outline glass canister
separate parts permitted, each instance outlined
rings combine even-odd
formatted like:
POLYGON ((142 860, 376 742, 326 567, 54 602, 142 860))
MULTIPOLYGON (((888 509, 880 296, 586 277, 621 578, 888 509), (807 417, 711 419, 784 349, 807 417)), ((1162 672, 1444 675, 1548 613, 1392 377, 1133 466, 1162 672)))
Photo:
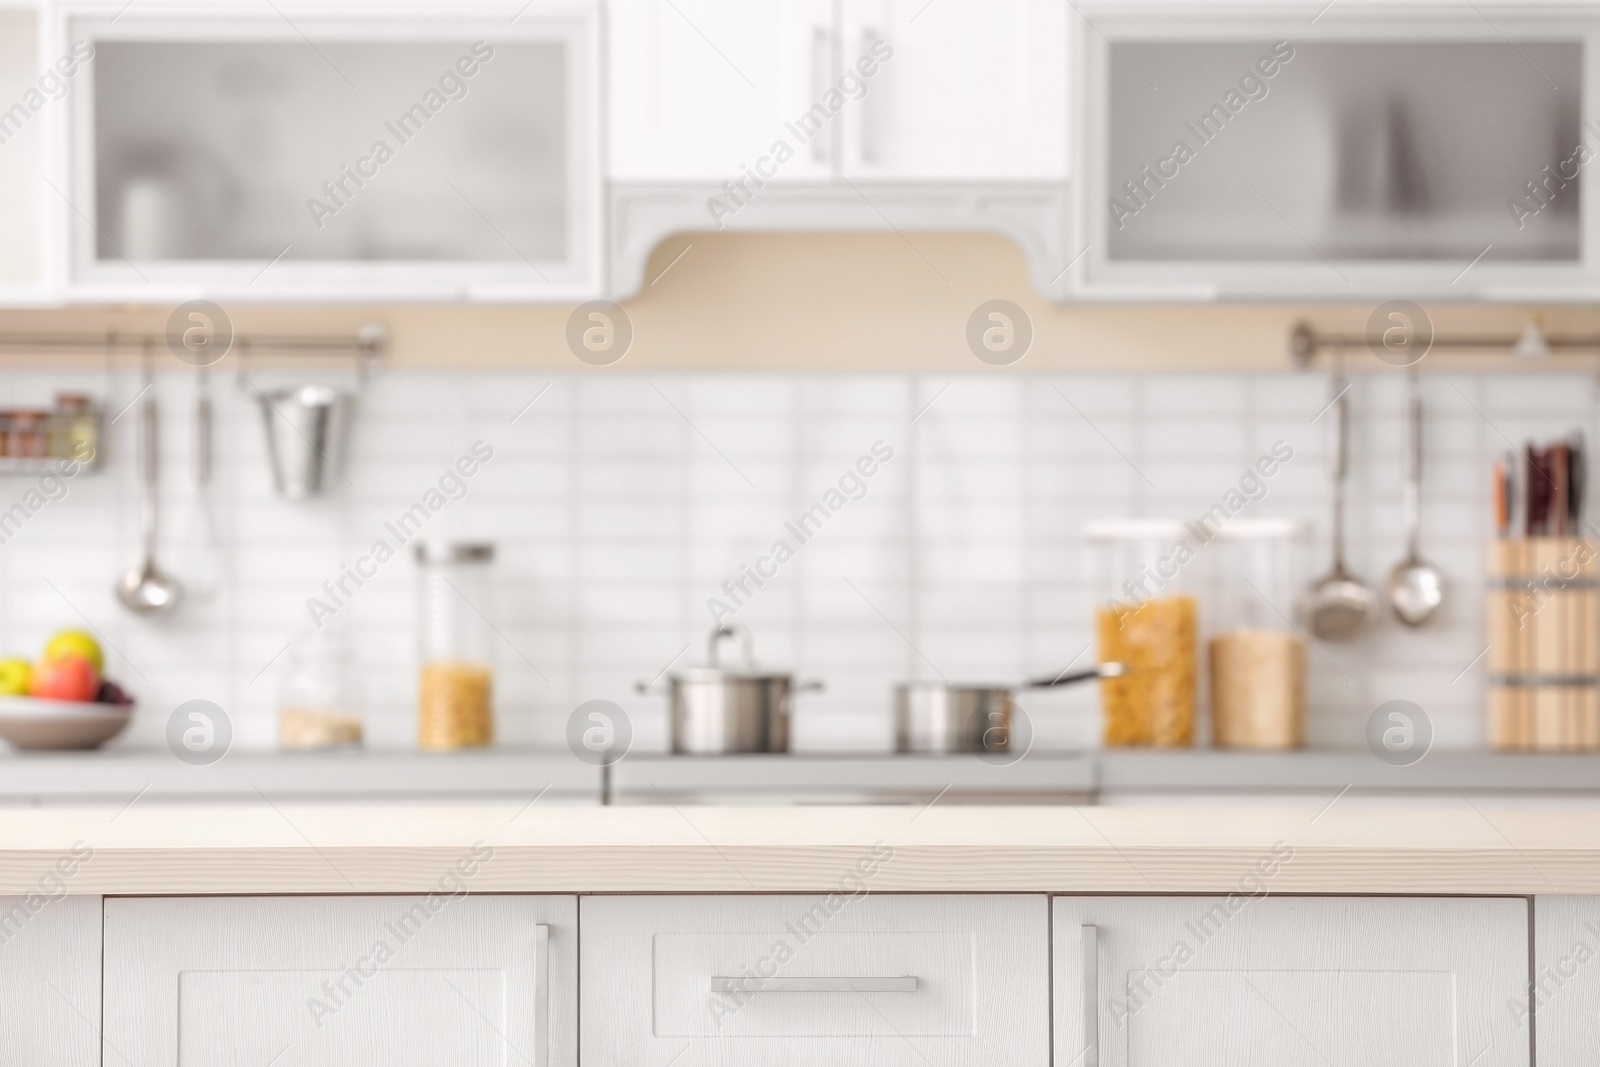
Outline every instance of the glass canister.
POLYGON ((1292 623, 1293 604, 1305 584, 1304 559, 1309 527, 1304 521, 1285 519, 1236 519, 1223 526, 1207 552, 1214 553, 1208 650, 1212 738, 1217 746, 1256 749, 1298 748, 1304 742, 1307 647, 1292 623))
POLYGON ((1201 575, 1194 534, 1181 522, 1162 520, 1125 520, 1091 524, 1087 530, 1096 592, 1095 627, 1099 662, 1122 664, 1123 676, 1101 679, 1106 746, 1190 746, 1194 741, 1201 575))
POLYGON ((424 750, 448 750, 491 745, 493 738, 493 670, 494 632, 491 621, 493 545, 487 543, 434 541, 417 544, 419 645, 418 743, 424 750))
POLYGON ((336 619, 301 636, 292 646, 280 694, 279 743, 283 749, 319 749, 361 745, 363 741, 363 717, 357 677, 344 624, 336 619))

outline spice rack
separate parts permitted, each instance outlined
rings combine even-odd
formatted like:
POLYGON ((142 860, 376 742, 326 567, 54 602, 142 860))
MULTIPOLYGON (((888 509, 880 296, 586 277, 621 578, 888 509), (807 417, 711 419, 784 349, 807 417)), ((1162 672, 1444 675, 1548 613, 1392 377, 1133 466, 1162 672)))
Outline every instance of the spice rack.
POLYGON ((0 474, 23 475, 40 474, 56 470, 62 460, 78 460, 80 471, 94 471, 101 465, 102 411, 93 399, 84 394, 65 393, 57 395, 54 409, 0 409, 0 474))
POLYGON ((1600 751, 1600 621, 1600 548, 1594 540, 1562 536, 1498 540, 1490 546, 1487 616, 1489 629, 1489 742, 1493 748, 1513 750, 1600 751))

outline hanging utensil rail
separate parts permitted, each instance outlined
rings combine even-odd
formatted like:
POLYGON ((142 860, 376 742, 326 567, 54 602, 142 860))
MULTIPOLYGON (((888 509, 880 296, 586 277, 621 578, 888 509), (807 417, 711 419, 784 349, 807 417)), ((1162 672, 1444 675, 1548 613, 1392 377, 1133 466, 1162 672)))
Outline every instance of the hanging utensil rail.
MULTIPOLYGON (((365 324, 354 336, 322 336, 236 335, 231 350, 238 350, 241 354, 258 355, 265 353, 351 355, 358 356, 364 364, 382 357, 388 349, 389 336, 387 327, 379 321, 365 324)), ((102 354, 119 349, 141 350, 147 345, 159 348, 165 344, 165 335, 107 330, 99 333, 29 333, 0 331, 0 351, 11 352, 23 351, 82 352, 89 354, 102 354)))
MULTIPOLYGON (((1532 359, 1517 350, 1532 339, 1544 348, 1539 357, 1556 350, 1583 351, 1600 354, 1600 334, 1582 335, 1547 335, 1535 324, 1530 324, 1532 328, 1517 336, 1501 335, 1466 336, 1434 336, 1429 349, 1460 349, 1499 350, 1532 359)), ((1304 369, 1310 366, 1320 352, 1345 348, 1357 350, 1367 346, 1369 340, 1362 335, 1322 333, 1315 330, 1306 321, 1299 321, 1290 330, 1288 348, 1292 360, 1298 368, 1304 369)))

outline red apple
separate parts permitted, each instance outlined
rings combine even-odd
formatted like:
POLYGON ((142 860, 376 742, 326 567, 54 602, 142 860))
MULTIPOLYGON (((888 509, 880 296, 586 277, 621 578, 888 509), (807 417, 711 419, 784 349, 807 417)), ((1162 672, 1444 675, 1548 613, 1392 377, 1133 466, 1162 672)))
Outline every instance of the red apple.
POLYGON ((34 667, 30 681, 29 692, 33 697, 69 701, 93 701, 99 689, 100 679, 92 663, 83 656, 69 655, 58 658, 41 660, 34 667))

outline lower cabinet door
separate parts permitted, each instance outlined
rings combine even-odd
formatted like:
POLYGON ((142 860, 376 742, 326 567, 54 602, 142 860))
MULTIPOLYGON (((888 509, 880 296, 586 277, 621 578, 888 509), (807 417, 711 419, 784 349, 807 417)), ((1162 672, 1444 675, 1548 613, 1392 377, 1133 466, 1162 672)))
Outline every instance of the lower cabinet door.
POLYGON ((1045 1067, 1049 1064, 1048 919, 1046 897, 1021 895, 915 896, 833 894, 825 896, 603 896, 582 898, 582 1046, 584 1067, 820 1067, 1045 1067))
POLYGON ((102 1063, 99 1046, 100 1012, 101 897, 65 895, 64 865, 43 875, 36 890, 25 895, 0 896, 0 1066, 98 1067, 102 1063))
POLYGON ((443 892, 424 896, 107 898, 104 910, 104 1063, 162 1067, 351 1067, 368 1064, 386 1067, 576 1066, 576 900, 563 896, 453 895, 443 892))
POLYGON ((1534 956, 1535 969, 1530 989, 1507 1006, 1520 1027, 1536 1027, 1536 1051, 1540 1067, 1583 1067, 1600 1062, 1600 896, 1536 896, 1534 906, 1535 945, 1534 956))
POLYGON ((1531 1036, 1507 1008, 1525 996, 1528 973, 1528 901, 1522 898, 1232 897, 1060 897, 1053 900, 1056 1064, 1066 1067, 1328 1067, 1332 1065, 1404 1065, 1408 1067, 1528 1067, 1531 1036))

